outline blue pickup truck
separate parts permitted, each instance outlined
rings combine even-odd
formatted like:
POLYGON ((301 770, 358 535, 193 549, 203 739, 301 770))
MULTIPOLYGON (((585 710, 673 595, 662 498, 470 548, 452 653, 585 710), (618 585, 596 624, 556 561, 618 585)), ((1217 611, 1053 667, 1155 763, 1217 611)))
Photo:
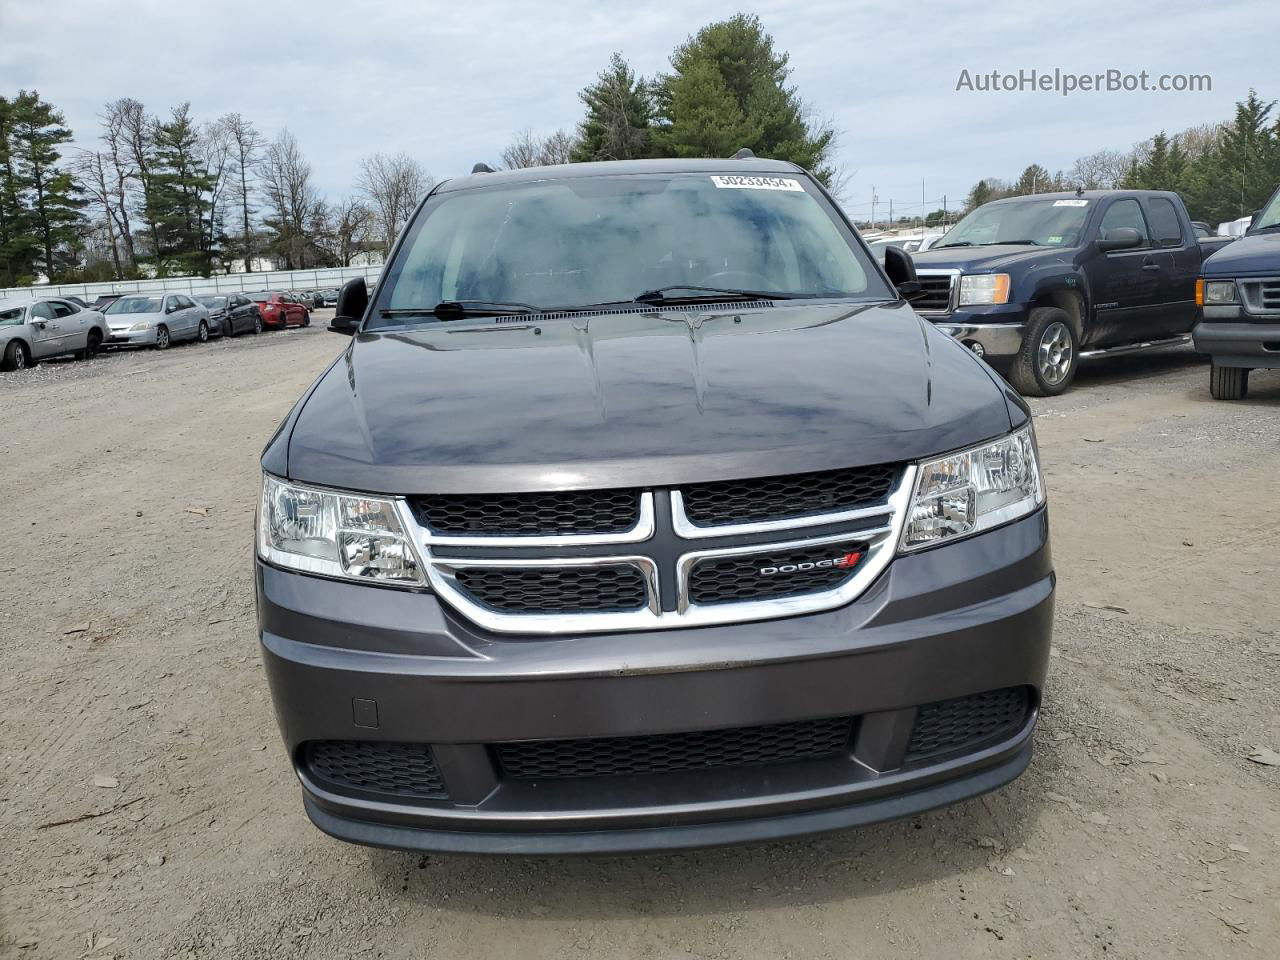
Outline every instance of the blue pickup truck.
POLYGON ((1195 293, 1201 312, 1193 333, 1196 351, 1211 356, 1210 390, 1216 400, 1237 400, 1246 397, 1251 369, 1280 367, 1280 188, 1254 216, 1247 234, 1237 242, 1206 259, 1195 293))
POLYGON ((1059 395, 1072 383, 1080 358, 1188 341, 1197 319, 1196 284, 1205 257, 1228 239, 1199 239, 1181 199, 1176 193, 1155 191, 1081 191, 1002 198, 966 214, 933 248, 914 256, 921 288, 912 303, 917 312, 991 363, 1025 396, 1059 395))

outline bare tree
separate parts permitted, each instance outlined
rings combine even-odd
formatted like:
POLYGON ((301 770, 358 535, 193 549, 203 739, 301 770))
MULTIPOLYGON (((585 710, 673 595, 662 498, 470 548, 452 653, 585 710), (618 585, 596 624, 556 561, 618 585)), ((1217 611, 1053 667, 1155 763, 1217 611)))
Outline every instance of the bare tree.
POLYGON ((207 218, 203 224, 202 244, 210 256, 217 247, 219 236, 223 231, 223 223, 228 197, 233 187, 233 170, 234 141, 228 125, 221 119, 202 127, 199 145, 204 173, 207 178, 207 218))
POLYGON ((106 154, 110 160, 112 203, 110 214, 120 235, 130 266, 136 265, 136 255, 130 215, 130 198, 137 170, 131 159, 131 151, 127 136, 126 116, 131 112, 134 101, 126 98, 108 103, 101 118, 104 130, 101 138, 106 146, 106 154))
POLYGON ((262 189, 270 209, 268 225, 274 227, 279 237, 278 245, 285 258, 287 269, 305 269, 309 242, 307 234, 318 200, 312 180, 312 167, 302 156, 295 138, 286 128, 266 149, 261 166, 262 189))
POLYGON ((512 141, 501 153, 503 166, 512 169, 561 164, 571 162, 571 156, 577 146, 577 138, 562 129, 546 137, 535 136, 528 127, 517 133, 512 141))
POLYGON ((377 218, 372 210, 358 198, 350 197, 336 203, 330 207, 330 233, 332 240, 334 256, 340 267, 350 266, 356 255, 364 250, 373 240, 377 218))
POLYGON ((384 251, 388 253, 400 229, 404 226, 422 198, 429 192, 434 180, 419 163, 403 153, 393 156, 376 153, 361 160, 357 186, 372 202, 380 225, 385 246, 384 251))
POLYGON ((148 229, 158 269, 162 253, 156 204, 156 184, 154 166, 154 137, 155 119, 147 115, 142 102, 129 98, 122 98, 113 104, 119 114, 117 118, 123 150, 141 192, 142 218, 148 229))
POLYGON ((231 197, 237 205, 240 221, 240 252, 243 258, 246 273, 252 272, 253 244, 253 231, 251 223, 251 214, 257 211, 251 209, 251 184, 264 140, 251 122, 245 119, 238 113, 230 113, 223 116, 220 121, 231 139, 233 168, 231 197))
POLYGON ((77 182, 92 204, 99 206, 103 213, 102 221, 111 255, 115 280, 123 276, 119 246, 117 242, 113 216, 115 194, 109 175, 110 161, 102 152, 81 151, 72 164, 77 182))

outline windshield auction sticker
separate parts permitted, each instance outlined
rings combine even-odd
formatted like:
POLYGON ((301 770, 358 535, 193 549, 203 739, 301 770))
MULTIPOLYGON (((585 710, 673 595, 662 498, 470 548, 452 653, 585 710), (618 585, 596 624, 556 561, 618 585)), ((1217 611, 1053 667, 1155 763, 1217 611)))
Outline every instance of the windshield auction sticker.
POLYGON ((1061 199, 1054 202, 1052 206, 1059 207, 1086 207, 1089 201, 1086 199, 1061 199))
POLYGON ((710 177, 717 188, 772 190, 803 192, 803 187, 797 179, 761 176, 714 175, 710 177))

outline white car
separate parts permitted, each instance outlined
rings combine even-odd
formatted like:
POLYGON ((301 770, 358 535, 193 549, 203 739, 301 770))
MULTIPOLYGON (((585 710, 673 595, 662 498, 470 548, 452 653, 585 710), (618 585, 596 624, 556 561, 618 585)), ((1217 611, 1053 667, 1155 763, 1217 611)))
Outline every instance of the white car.
POLYGON ((191 338, 205 343, 209 339, 211 324, 209 310, 184 294, 130 294, 121 297, 106 308, 105 316, 110 329, 110 337, 106 342, 112 346, 151 346, 161 350, 166 349, 174 342, 191 338))
POLYGON ((30 299, 0 299, 0 370, 21 370, 38 361, 61 355, 72 354, 81 359, 92 358, 109 336, 108 326, 102 314, 60 297, 30 299))

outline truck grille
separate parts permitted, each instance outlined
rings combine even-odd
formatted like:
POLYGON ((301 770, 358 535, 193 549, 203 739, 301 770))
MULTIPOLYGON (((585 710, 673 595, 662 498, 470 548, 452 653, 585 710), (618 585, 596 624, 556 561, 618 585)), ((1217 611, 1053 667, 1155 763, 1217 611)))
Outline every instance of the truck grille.
POLYGON ((640 507, 640 491, 632 489, 481 495, 440 495, 417 497, 411 502, 420 523, 436 532, 454 534, 496 534, 510 536, 554 535, 621 532, 636 526, 640 507))
POLYGON ((919 709, 904 761, 909 763, 931 758, 962 749, 970 750, 987 742, 995 743, 1017 732, 1024 724, 1031 706, 1031 695, 1028 687, 1014 687, 923 705, 919 709))
POLYGON ((419 799, 446 799, 448 794, 430 748, 424 744, 347 741, 309 741, 301 748, 301 761, 304 770, 317 785, 341 793, 419 799))
POLYGON ((866 544, 849 543, 813 546, 781 551, 762 550, 753 554, 706 558, 695 562, 690 571, 689 596, 694 603, 703 605, 740 602, 800 595, 828 590, 851 576, 866 550, 866 544))
POLYGON ((606 565, 551 567, 470 567, 457 570, 456 580, 460 587, 478 602, 492 609, 517 614, 564 614, 637 610, 645 607, 649 599, 645 579, 638 567, 622 564, 606 565))
POLYGON ((952 289, 955 277, 952 273, 935 274, 919 271, 917 278, 924 292, 920 297, 912 301, 911 305, 915 311, 922 313, 949 313, 952 309, 952 289))
POLYGON ((626 737, 538 741, 498 744, 494 748, 505 776, 520 780, 544 780, 658 774, 712 768, 757 766, 838 756, 848 750, 853 724, 849 716, 744 728, 626 737))
POLYGON ((693 523, 708 527, 755 521, 788 519, 813 514, 829 513, 864 506, 882 500, 895 483, 899 469, 892 465, 874 465, 869 467, 806 473, 738 481, 721 481, 692 485, 681 489, 685 513, 693 523))
POLYGON ((500 633, 565 634, 656 629, 749 621, 828 610, 855 600, 891 561, 915 475, 913 465, 881 464, 853 468, 693 484, 681 488, 471 496, 421 496, 410 499, 401 517, 414 531, 432 590, 446 604, 482 628, 500 633))
POLYGON ((1280 278, 1264 278, 1259 280, 1240 281, 1248 312, 1259 313, 1280 313, 1280 278))

